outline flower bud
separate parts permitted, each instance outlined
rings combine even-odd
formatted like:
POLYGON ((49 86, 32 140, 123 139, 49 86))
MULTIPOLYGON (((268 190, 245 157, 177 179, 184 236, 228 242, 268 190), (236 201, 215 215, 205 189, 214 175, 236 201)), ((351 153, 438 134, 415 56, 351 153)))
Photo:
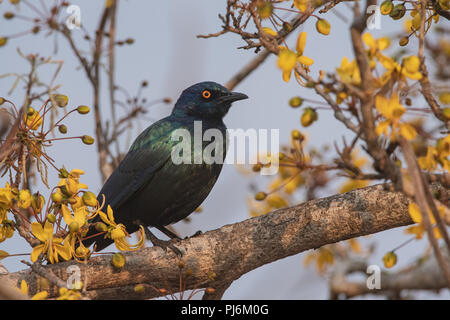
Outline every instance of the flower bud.
POLYGON ((409 38, 407 37, 402 37, 399 41, 399 45, 402 46, 406 46, 409 42, 409 38))
POLYGON ((96 231, 101 232, 106 232, 107 230, 107 225, 102 222, 97 222, 95 225, 95 227, 96 231))
POLYGON ((62 94, 58 94, 54 96, 54 99, 56 103, 59 107, 66 107, 69 101, 67 96, 62 94))
POLYGON ((318 19, 316 22, 316 30, 320 33, 324 35, 328 35, 330 32, 331 27, 328 21, 324 19, 318 19))
POLYGON ((4 18, 8 20, 12 19, 13 17, 14 19, 15 14, 12 12, 5 12, 4 14, 4 18))
POLYGON ((125 264, 126 260, 124 255, 121 253, 115 253, 112 258, 111 262, 114 267, 117 268, 123 268, 125 264))
POLYGON ((285 32, 290 32, 292 30, 292 26, 291 24, 287 22, 283 22, 283 23, 282 27, 285 32))
POLYGON ((84 204, 88 206, 95 207, 97 204, 97 199, 94 193, 87 191, 88 192, 84 192, 82 198, 84 204))
POLYGON ((35 212, 36 213, 40 213, 42 210, 45 203, 45 199, 44 196, 40 195, 39 193, 35 193, 32 197, 31 202, 32 207, 35 212))
POLYGON ((383 262, 385 267, 387 268, 391 268, 396 265, 397 261, 397 256, 393 251, 386 253, 383 258, 383 262))
POLYGON ((307 107, 304 111, 301 117, 301 124, 305 127, 306 127, 310 126, 313 122, 317 120, 318 118, 317 112, 312 108, 311 107, 307 107))
POLYGON ((54 214, 50 213, 49 215, 48 213, 47 220, 51 223, 55 223, 56 221, 56 216, 54 214))
POLYGON ((271 2, 269 1, 264 1, 262 4, 258 5, 258 13, 261 19, 266 19, 270 17, 272 15, 273 11, 273 6, 271 2))
POLYGON ((296 108, 301 106, 303 102, 303 99, 301 97, 295 96, 297 97, 293 97, 289 100, 289 104, 292 108, 296 108))
POLYGON ((69 232, 71 233, 75 233, 79 231, 80 227, 78 222, 74 221, 69 224, 69 232))
POLYGON ((85 135, 81 138, 83 143, 87 145, 92 145, 94 142, 95 141, 94 138, 88 135, 85 135))
POLYGON ((263 166, 259 163, 258 163, 254 165, 253 164, 252 171, 255 172, 260 172, 262 167, 263 166))
POLYGON ((444 108, 442 111, 442 113, 446 120, 450 120, 450 108, 444 108))
POLYGON ((67 126, 63 124, 61 125, 59 125, 58 128, 59 132, 63 134, 66 134, 67 132, 67 126))
POLYGON ((2 97, 0 97, 0 105, 2 105, 5 101, 6 100, 2 97))
POLYGON ((259 192, 255 195, 254 199, 255 197, 255 200, 260 201, 264 200, 267 196, 268 195, 264 192, 259 192))
POLYGON ((397 20, 401 19, 405 14, 406 13, 406 9, 404 5, 402 4, 398 4, 396 5, 395 5, 389 15, 392 19, 397 20))
POLYGON ((389 15, 393 9, 394 6, 391 0, 387 0, 383 2, 382 2, 380 6, 380 13, 383 15, 389 15))
POLYGON ((300 140, 300 141, 304 140, 304 137, 302 133, 298 130, 295 129, 291 131, 291 135, 292 139, 296 140, 300 140))
POLYGON ((60 192, 56 192, 51 195, 51 197, 52 201, 56 203, 60 203, 63 199, 64 198, 62 193, 60 192))
POLYGON ((136 41, 132 38, 127 38, 125 41, 126 43, 130 45, 134 43, 136 41))
POLYGON ((8 38, 6 37, 0 37, 0 47, 4 46, 5 45, 6 45, 8 38))
POLYGON ((78 106, 77 110, 79 114, 85 114, 89 113, 90 109, 89 107, 84 105, 79 105, 81 106, 78 106))

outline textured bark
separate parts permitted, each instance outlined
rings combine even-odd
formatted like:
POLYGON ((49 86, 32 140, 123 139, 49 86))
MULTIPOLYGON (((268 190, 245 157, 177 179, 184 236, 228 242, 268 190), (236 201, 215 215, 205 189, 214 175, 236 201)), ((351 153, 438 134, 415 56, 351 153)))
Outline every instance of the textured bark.
MULTIPOLYGON (((157 297, 162 294, 153 288, 164 288, 172 292, 179 292, 180 274, 183 274, 183 282, 186 289, 213 287, 218 288, 225 287, 244 274, 266 264, 301 252, 344 240, 410 224, 413 223, 408 213, 408 198, 402 194, 388 190, 389 185, 378 185, 352 191, 347 193, 310 201, 288 208, 278 210, 265 215, 253 218, 183 240, 175 244, 183 253, 184 269, 179 268, 179 258, 170 250, 166 253, 160 248, 145 248, 135 252, 125 253, 126 264, 120 271, 111 266, 111 255, 101 255, 90 259, 88 263, 83 264, 72 261, 47 266, 43 268, 65 281, 69 276, 66 272, 67 267, 75 264, 80 267, 82 280, 87 282, 85 296, 95 299, 129 299, 157 297), (135 284, 143 284, 145 291, 138 293, 134 292, 135 284)), ((29 269, 23 271, 1 276, 0 281, 15 285, 24 278, 30 286, 30 294, 37 290, 38 276, 29 269)), ((56 294, 56 288, 51 288, 50 296, 56 294)))

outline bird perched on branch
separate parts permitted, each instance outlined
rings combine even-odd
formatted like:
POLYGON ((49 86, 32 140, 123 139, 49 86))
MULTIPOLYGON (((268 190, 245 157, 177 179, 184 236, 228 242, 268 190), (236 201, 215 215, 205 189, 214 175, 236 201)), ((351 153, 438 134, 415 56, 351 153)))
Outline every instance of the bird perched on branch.
MULTIPOLYGON (((245 94, 232 92, 216 82, 201 82, 184 90, 175 105, 171 114, 153 124, 142 132, 133 143, 126 156, 104 184, 98 196, 99 204, 105 197, 104 211, 109 204, 113 210, 115 221, 124 225, 129 233, 136 232, 141 224, 146 227, 155 227, 172 238, 177 237, 164 226, 183 220, 201 204, 211 191, 221 171, 226 152, 226 127, 223 122, 223 118, 227 113, 233 102, 248 98, 245 94), (200 164, 196 159, 203 154, 202 150, 212 141, 202 141, 200 152, 194 146, 194 129, 196 121, 201 121, 201 139, 205 130, 214 129, 222 134, 223 140, 215 142, 221 144, 223 152, 221 161, 211 163, 200 157, 200 164), (191 136, 191 147, 187 156, 192 159, 191 163, 176 164, 173 160, 172 152, 180 141, 172 137, 175 132, 188 132, 191 136)), ((95 251, 99 251, 114 242, 103 234, 92 236, 98 233, 93 224, 82 243, 87 247, 95 242, 95 251)), ((154 245, 164 246, 164 241, 158 239, 147 229, 147 235, 154 245)), ((100 222, 98 216, 93 222, 100 222)))

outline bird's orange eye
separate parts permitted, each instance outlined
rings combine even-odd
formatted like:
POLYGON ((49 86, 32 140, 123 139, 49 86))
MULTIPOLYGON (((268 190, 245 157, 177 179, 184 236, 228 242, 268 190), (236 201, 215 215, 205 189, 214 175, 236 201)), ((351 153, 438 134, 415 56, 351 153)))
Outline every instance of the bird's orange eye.
POLYGON ((211 92, 207 90, 204 90, 202 93, 203 98, 208 99, 211 97, 211 92))

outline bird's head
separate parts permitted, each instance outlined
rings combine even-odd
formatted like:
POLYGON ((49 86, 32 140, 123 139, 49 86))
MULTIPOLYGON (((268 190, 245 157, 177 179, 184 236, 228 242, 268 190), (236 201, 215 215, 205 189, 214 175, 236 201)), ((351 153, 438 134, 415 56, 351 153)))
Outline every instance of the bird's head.
POLYGON ((176 103, 172 113, 174 115, 187 116, 194 116, 207 119, 222 119, 226 114, 234 101, 236 101, 249 98, 244 94, 236 92, 232 92, 223 86, 217 83, 208 81, 195 84, 184 90, 176 103))

